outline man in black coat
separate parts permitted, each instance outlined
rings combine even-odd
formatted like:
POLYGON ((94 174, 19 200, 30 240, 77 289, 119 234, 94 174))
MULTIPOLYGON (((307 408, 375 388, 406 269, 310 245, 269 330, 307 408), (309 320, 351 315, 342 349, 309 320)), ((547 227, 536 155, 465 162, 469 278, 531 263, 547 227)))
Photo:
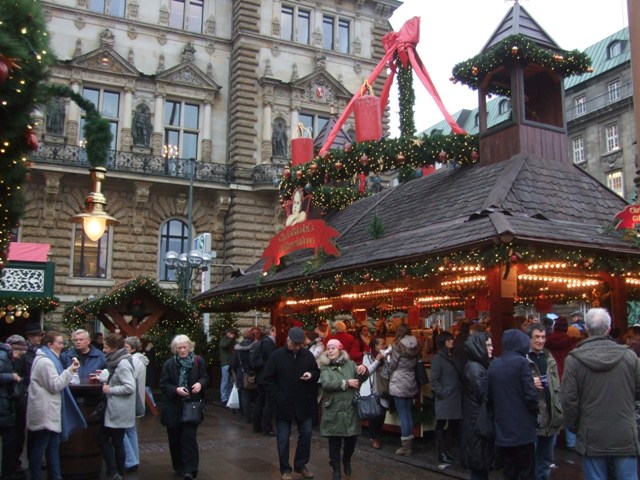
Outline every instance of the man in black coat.
MULTIPOLYGON (((264 336, 256 347, 261 360, 260 366, 252 365, 256 372, 256 382, 258 386, 258 395, 255 406, 253 422, 253 427, 255 432, 261 432, 265 435, 272 436, 276 435, 272 425, 273 409, 273 404, 267 393, 266 387, 264 381, 265 367, 270 357, 277 347, 275 342, 276 336, 276 328, 272 325, 267 325, 264 329, 264 336)), ((251 355, 253 358, 253 351, 251 355)))
POLYGON ((296 326, 289 330, 286 345, 272 353, 265 368, 263 381, 267 392, 274 404, 277 428, 277 441, 281 476, 282 480, 292 480, 292 470, 289 460, 289 445, 292 422, 296 422, 299 435, 294 461, 294 470, 305 478, 313 478, 313 474, 305 467, 310 458, 312 426, 312 420, 317 408, 317 399, 318 383, 320 372, 313 354, 303 347, 305 336, 304 331, 296 326))

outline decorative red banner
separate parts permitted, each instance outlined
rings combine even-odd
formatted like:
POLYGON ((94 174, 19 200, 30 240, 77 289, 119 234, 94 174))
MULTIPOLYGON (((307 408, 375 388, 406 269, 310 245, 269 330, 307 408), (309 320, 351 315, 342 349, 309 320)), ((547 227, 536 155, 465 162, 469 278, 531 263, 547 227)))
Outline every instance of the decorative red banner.
POLYGON ((265 259, 264 272, 268 271, 272 265, 279 265, 282 257, 295 251, 312 248, 317 251, 322 248, 326 254, 339 256, 340 252, 332 242, 332 238, 337 238, 341 235, 337 230, 327 225, 325 221, 321 220, 310 220, 297 223, 287 227, 271 239, 270 243, 264 251, 261 257, 265 259))
POLYGON ((631 229, 636 227, 640 222, 640 205, 636 204, 628 205, 625 209, 614 216, 614 218, 619 219, 620 221, 615 228, 618 229, 631 229))

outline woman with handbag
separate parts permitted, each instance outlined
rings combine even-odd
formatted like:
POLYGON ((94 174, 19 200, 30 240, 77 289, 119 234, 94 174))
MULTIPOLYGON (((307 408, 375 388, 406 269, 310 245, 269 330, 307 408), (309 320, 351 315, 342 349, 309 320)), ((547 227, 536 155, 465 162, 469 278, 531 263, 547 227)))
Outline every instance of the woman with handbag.
POLYGON ((479 415, 487 394, 487 370, 493 355, 493 345, 491 335, 486 332, 474 332, 465 343, 465 348, 467 360, 463 370, 463 412, 461 446, 461 464, 472 472, 469 480, 488 480, 490 470, 494 467, 495 457, 494 439, 477 433, 476 425, 479 419, 479 415))
POLYGON ((388 371, 384 355, 382 353, 386 347, 386 338, 378 336, 371 339, 370 345, 370 350, 364 354, 363 361, 363 365, 367 367, 369 374, 369 379, 363 383, 360 389, 360 395, 364 396, 375 394, 379 396, 380 404, 382 408, 382 413, 376 417, 368 419, 370 443, 373 449, 381 449, 381 440, 386 413, 389 407, 389 401, 387 397, 389 384, 388 371))
POLYGON ((389 391, 394 400, 401 426, 401 447, 394 452, 399 455, 409 456, 412 454, 413 426, 412 406, 414 397, 419 394, 419 387, 416 378, 416 365, 420 351, 420 347, 415 336, 411 334, 410 326, 402 322, 398 327, 392 347, 389 363, 391 374, 389 386, 389 391))
POLYGON ((102 385, 103 393, 106 397, 106 408, 103 421, 98 438, 98 443, 105 461, 107 480, 122 480, 124 473, 125 455, 124 440, 125 430, 135 425, 135 419, 136 385, 134 375, 134 369, 130 353, 126 350, 123 337, 115 333, 110 333, 104 338, 103 351, 107 360, 108 381, 102 385))
POLYGON ((161 422, 167 429, 168 439, 172 465, 176 475, 183 476, 184 480, 194 480, 198 474, 199 456, 197 437, 198 422, 184 416, 191 415, 195 402, 200 410, 200 420, 203 411, 204 403, 204 389, 209 385, 209 380, 204 359, 194 353, 195 344, 185 335, 176 335, 171 343, 171 350, 174 355, 165 362, 162 369, 159 385, 165 396, 165 402, 161 410, 161 422))
POLYGON ((243 419, 246 423, 252 423, 253 419, 253 407, 257 399, 258 389, 257 391, 256 373, 252 368, 250 361, 250 356, 251 348, 259 342, 261 338, 261 332, 259 328, 255 327, 250 329, 246 329, 242 334, 243 340, 234 346, 234 350, 232 364, 232 370, 234 374, 240 402, 240 408, 243 419))
POLYGON ((341 460, 346 475, 351 475, 351 458, 355 450, 358 436, 361 432, 361 426, 354 401, 362 380, 366 379, 368 375, 367 368, 363 365, 357 366, 349 357, 340 341, 336 339, 329 339, 326 350, 319 358, 320 374, 320 381, 322 389, 322 414, 320 424, 320 434, 328 439, 330 463, 333 469, 333 480, 339 480, 341 476, 341 460))
POLYGON ((450 332, 446 331, 438 335, 436 340, 438 352, 431 360, 431 386, 435 400, 435 415, 436 419, 435 434, 439 461, 449 464, 454 463, 456 459, 452 454, 450 448, 453 441, 453 435, 459 433, 459 423, 462 416, 462 386, 460 370, 457 360, 453 355, 453 348, 454 338, 450 332))

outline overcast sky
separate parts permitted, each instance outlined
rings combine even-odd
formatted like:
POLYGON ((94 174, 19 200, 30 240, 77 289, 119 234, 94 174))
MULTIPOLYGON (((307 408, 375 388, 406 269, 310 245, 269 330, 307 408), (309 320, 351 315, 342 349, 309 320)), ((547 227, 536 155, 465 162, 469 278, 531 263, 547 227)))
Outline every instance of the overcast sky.
MULTIPOLYGON (((418 53, 428 72, 448 111, 452 114, 463 108, 477 108, 477 93, 464 85, 454 84, 449 80, 453 66, 478 54, 513 4, 513 0, 405 0, 403 5, 395 12, 390 21, 395 31, 399 30, 406 20, 414 16, 421 16, 420 37, 418 53)), ((568 50, 578 49, 582 50, 628 25, 627 0, 520 0, 520 4, 561 48, 568 50)), ((414 87, 416 94, 416 129, 420 132, 444 118, 420 81, 414 75, 414 87)), ((392 116, 391 131, 392 137, 398 136, 397 103, 397 90, 390 94, 392 116)))

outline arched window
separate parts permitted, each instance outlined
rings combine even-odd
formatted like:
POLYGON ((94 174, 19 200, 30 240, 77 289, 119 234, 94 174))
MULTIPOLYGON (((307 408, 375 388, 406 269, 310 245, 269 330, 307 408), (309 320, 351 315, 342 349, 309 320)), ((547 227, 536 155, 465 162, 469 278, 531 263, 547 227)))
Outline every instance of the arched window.
POLYGON ((165 222, 162 226, 161 231, 160 248, 159 255, 160 273, 159 277, 160 281, 175 281, 177 278, 177 270, 169 270, 164 261, 165 254, 169 251, 174 251, 178 253, 188 253, 189 249, 187 244, 188 238, 188 228, 187 223, 177 219, 172 219, 165 222))
POLYGON ((619 40, 616 40, 609 44, 608 48, 607 49, 608 54, 608 58, 611 59, 616 57, 622 54, 625 46, 623 42, 619 40))
POLYGON ((500 102, 499 107, 499 114, 504 114, 508 113, 511 109, 510 101, 506 99, 500 102))

